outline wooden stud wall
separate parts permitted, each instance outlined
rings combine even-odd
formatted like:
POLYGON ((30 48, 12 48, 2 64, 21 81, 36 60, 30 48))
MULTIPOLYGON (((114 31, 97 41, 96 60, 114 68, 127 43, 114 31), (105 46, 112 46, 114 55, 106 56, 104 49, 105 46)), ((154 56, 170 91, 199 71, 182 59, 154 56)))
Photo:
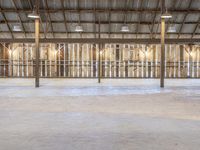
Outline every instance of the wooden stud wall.
MULTIPOLYGON (((101 53, 101 59, 100 68, 102 77, 111 78, 158 78, 160 75, 160 45, 125 44, 104 44, 101 53)), ((99 51, 98 44, 65 43, 51 44, 53 43, 40 44, 40 77, 60 77, 87 78, 98 77, 98 61, 99 51)), ((0 45, 0 77, 33 77, 35 70, 35 48, 34 44, 25 44, 21 43, 5 44, 4 43, 0 45)), ((200 45, 174 45, 166 45, 165 78, 200 78, 200 45)))

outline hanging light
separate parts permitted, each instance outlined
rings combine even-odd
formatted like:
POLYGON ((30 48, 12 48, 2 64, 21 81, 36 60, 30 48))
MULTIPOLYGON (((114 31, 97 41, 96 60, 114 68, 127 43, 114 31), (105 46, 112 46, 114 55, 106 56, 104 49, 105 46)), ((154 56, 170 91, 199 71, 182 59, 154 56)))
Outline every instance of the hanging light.
POLYGON ((29 14, 28 15, 29 18, 36 19, 40 18, 39 13, 38 15, 34 9, 33 12, 29 14))
POLYGON ((35 5, 33 10, 32 13, 28 14, 28 17, 33 19, 37 19, 40 18, 40 17, 36 10, 36 9, 35 5))
POLYGON ((173 17, 172 16, 166 9, 166 12, 161 15, 161 18, 165 19, 169 19, 173 17))
POLYGON ((176 27, 173 25, 169 26, 169 27, 167 31, 169 33, 176 33, 176 27))
POLYGON ((81 25, 77 25, 75 28, 75 31, 78 32, 83 32, 83 27, 81 25))
POLYGON ((129 32, 130 31, 128 25, 123 25, 121 28, 121 32, 129 32))
POLYGON ((18 32, 22 31, 22 29, 20 25, 14 25, 12 30, 16 32, 18 32))

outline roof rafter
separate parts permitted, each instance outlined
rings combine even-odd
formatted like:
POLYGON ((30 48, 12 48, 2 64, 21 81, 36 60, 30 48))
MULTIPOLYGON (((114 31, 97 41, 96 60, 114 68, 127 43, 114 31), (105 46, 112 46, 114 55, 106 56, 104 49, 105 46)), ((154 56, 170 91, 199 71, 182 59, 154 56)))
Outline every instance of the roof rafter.
POLYGON ((96 14, 97 16, 96 12, 96 8, 97 0, 95 0, 94 7, 93 5, 94 9, 94 16, 93 14, 94 20, 93 24, 94 28, 94 36, 96 39, 96 31, 97 33, 96 28, 96 22, 95 24, 96 20, 96 14))
MULTIPOLYGON (((6 18, 4 12, 1 12, 3 18, 6 24, 10 34, 11 34, 12 39, 14 39, 14 36, 12 31, 6 18)), ((2 9, 0 5, 0 11, 2 9)))
POLYGON ((111 33, 110 35, 111 31, 111 11, 110 11, 112 8, 111 9, 112 5, 112 0, 108 1, 110 2, 109 5, 109 13, 108 11, 109 15, 108 13, 109 17, 108 15, 109 19, 109 24, 108 22, 109 26, 108 33, 109 35, 109 39, 110 37, 111 33))
MULTIPOLYGON (((178 33, 178 37, 177 38, 181 37, 180 36, 180 34, 184 25, 186 19, 189 13, 188 10, 184 16, 181 26, 178 33)), ((189 10, 192 4, 193 0, 190 0, 188 7, 189 10)))
MULTIPOLYGON (((26 37, 25 27, 24 26, 22 22, 22 20, 20 14, 21 13, 17 13, 18 17, 18 19, 24 32, 24 37, 26 37)), ((13 5, 17 11, 17 9, 16 1, 15 0, 11 0, 13 4, 13 5)))
POLYGON ((51 20, 51 17, 49 12, 49 8, 47 0, 44 0, 45 5, 47 10, 45 11, 48 13, 46 13, 48 17, 49 22, 51 29, 53 37, 55 37, 53 27, 51 20))
MULTIPOLYGON (((176 5, 179 4, 178 6, 180 9, 181 5, 180 0, 174 0, 172 6, 174 7, 171 9, 175 10, 176 9, 176 5), (179 3, 178 4, 178 2, 179 2, 179 3)), ((168 34, 167 31, 169 27, 169 25, 173 22, 169 19, 166 25, 166 29, 165 27, 166 31, 166 34, 168 34)), ((177 18, 174 19, 175 21, 176 19, 177 18)), ((172 17, 174 18, 174 16, 172 17)), ((181 23, 182 25, 182 22, 181 23)))
POLYGON ((192 38, 193 38, 196 33, 196 31, 198 28, 200 24, 200 15, 199 18, 198 22, 195 27, 192 33, 191 39, 192 38))
MULTIPOLYGON (((153 39, 154 34, 153 36, 153 31, 155 23, 157 13, 154 13, 154 16, 152 20, 151 34, 151 35, 153 39)), ((159 8, 159 4, 160 0, 157 0, 156 8, 158 9, 159 8)))
MULTIPOLYGON (((142 13, 139 13, 138 18, 138 22, 136 26, 136 37, 137 39, 137 35, 139 31, 139 27, 141 19, 141 17, 142 13)), ((142 7, 143 1, 144 0, 141 0, 140 6, 137 8, 140 9, 142 7)), ((137 1, 139 2, 140 0, 137 1)))
MULTIPOLYGON (((81 17, 80 6, 80 2, 81 1, 77 0, 77 7, 79 19, 79 26, 81 23, 81 17)), ((82 37, 82 32, 80 32, 80 36, 82 37)))
MULTIPOLYGON (((123 16, 124 14, 124 18, 123 21, 125 25, 127 21, 127 12, 126 11, 128 7, 128 5, 130 1, 131 0, 126 0, 124 6, 125 4, 124 8, 124 12, 123 16)), ((123 39, 124 37, 124 32, 122 35, 123 39)))
POLYGON ((65 9, 64 6, 64 0, 60 0, 62 8, 62 10, 64 21, 66 33, 67 35, 68 33, 67 21, 66 17, 64 9, 65 9))

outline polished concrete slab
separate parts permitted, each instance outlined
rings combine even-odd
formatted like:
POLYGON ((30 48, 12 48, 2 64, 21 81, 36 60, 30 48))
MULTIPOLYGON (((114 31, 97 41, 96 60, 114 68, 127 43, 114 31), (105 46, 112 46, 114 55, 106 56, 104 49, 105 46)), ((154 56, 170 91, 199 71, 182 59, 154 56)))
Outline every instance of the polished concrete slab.
POLYGON ((200 146, 200 79, 170 79, 166 80, 166 86, 163 90, 159 86, 159 80, 153 79, 121 79, 117 80, 110 79, 102 80, 102 84, 98 84, 96 79, 42 79, 40 88, 34 89, 34 79, 0 79, 0 149, 5 150, 17 150, 15 149, 25 150, 29 149, 34 150, 100 150, 173 150, 197 150, 200 146))

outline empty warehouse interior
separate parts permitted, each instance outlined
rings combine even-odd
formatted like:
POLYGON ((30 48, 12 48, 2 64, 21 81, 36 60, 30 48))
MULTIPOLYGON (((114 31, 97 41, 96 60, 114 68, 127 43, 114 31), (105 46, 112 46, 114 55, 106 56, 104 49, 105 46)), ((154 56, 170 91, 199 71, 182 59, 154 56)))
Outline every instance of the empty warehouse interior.
POLYGON ((200 26, 200 0, 195 0, 0 0, 0 150, 56 150, 168 150, 197 150, 200 146, 200 26))

